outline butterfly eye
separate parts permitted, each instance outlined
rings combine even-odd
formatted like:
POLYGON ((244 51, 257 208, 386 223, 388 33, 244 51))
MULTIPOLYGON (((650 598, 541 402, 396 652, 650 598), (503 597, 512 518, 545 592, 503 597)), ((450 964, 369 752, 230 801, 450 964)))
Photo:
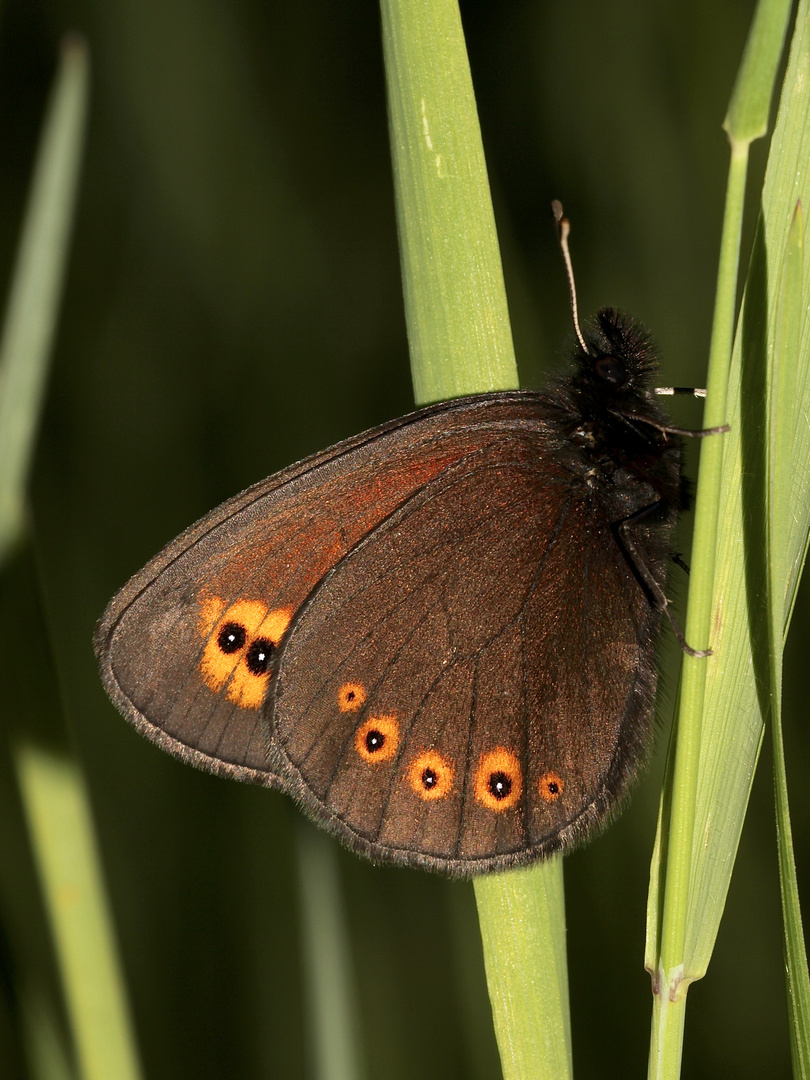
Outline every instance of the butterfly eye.
POLYGON ((423 800, 432 801, 446 797, 452 789, 453 783, 453 769, 450 763, 441 755, 434 751, 425 751, 417 756, 411 764, 408 775, 411 786, 416 795, 423 800))
POLYGON ((541 777, 538 783, 538 788, 540 796, 543 800, 550 803, 558 800, 562 794, 564 786, 562 778, 555 771, 549 771, 541 777))
POLYGON ((505 748, 499 747, 482 756, 475 774, 475 798, 486 807, 497 812, 501 812, 514 806, 520 798, 522 791, 522 775, 519 763, 515 755, 505 748))
POLYGON ((370 718, 360 725, 355 735, 355 748, 362 759, 370 763, 378 763, 391 760, 395 756, 399 743, 399 726, 395 716, 379 716, 370 718))
POLYGON ((619 388, 625 385, 628 379, 628 373, 625 365, 615 357, 610 355, 598 356, 594 364, 595 373, 600 380, 613 388, 619 388))

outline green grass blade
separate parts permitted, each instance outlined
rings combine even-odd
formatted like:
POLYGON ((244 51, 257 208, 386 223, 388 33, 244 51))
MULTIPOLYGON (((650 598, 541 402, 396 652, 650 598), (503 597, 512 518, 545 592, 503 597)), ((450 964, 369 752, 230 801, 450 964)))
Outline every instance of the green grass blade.
POLYGON ((768 528, 769 607, 770 613, 773 697, 781 701, 782 647, 785 623, 785 595, 787 569, 784 539, 790 504, 791 475, 790 462, 797 420, 796 397, 803 289, 803 216, 800 203, 796 208, 782 264, 774 314, 774 345, 769 355, 770 369, 768 381, 767 446, 768 482, 767 486, 768 528))
MULTIPOLYGON (((416 400, 420 402, 518 385, 501 266, 476 108, 456 0, 437 0, 429 5, 413 0, 381 0, 390 125, 406 309, 416 400)), ((561 1080, 571 1072, 561 860, 552 860, 529 870, 476 880, 475 887, 490 994, 504 1075, 508 1078, 552 1077, 561 1080)))
POLYGON ((17 774, 57 952, 65 999, 73 1033, 79 1074, 85 1080, 138 1080, 140 1072, 114 940, 114 933, 95 842, 89 797, 81 775, 72 760, 23 738, 13 749, 17 774))
POLYGON ((381 6, 396 203, 407 324, 416 403, 517 386, 517 374, 500 257, 475 100, 457 4, 451 0, 441 0, 427 5, 410 0, 384 0, 381 6))
POLYGON ((810 1077, 810 982, 798 890, 789 806, 782 726, 782 667, 785 626, 785 588, 788 578, 786 562, 789 555, 785 546, 786 526, 791 509, 792 451, 797 424, 802 414, 796 410, 800 400, 796 393, 803 303, 803 217, 800 203, 796 208, 784 256, 774 318, 774 345, 770 357, 768 428, 768 518, 769 616, 771 671, 771 723, 774 757, 774 781, 788 1004, 791 1023, 791 1051, 794 1077, 810 1077))
POLYGON ((732 144, 747 144, 766 135, 777 72, 792 9, 792 0, 761 0, 756 9, 724 125, 732 144))
POLYGON ((562 857, 557 857, 537 868, 483 878, 475 882, 488 985, 493 1002, 495 1028, 505 1077, 542 1078, 568 1077, 573 1076, 565 935, 565 920, 562 857))
POLYGON ((56 1022, 52 1003, 44 999, 39 987, 35 988, 28 984, 28 980, 22 979, 19 994, 22 1037, 27 1055, 27 1065, 32 1080, 75 1080, 75 1073, 63 1038, 56 1022))
POLYGON ((27 480, 37 429, 60 300, 78 179, 87 95, 87 53, 82 43, 72 38, 64 49, 61 69, 51 102, 33 178, 0 344, 0 567, 5 562, 10 546, 19 538, 22 528, 27 480))
MULTIPOLYGON (((732 362, 729 402, 730 433, 726 438, 720 511, 723 528, 718 546, 716 591, 719 601, 712 641, 717 654, 709 660, 696 822, 700 860, 693 868, 686 952, 691 978, 699 978, 706 970, 726 896, 769 701, 761 696, 769 681, 768 632, 762 602, 768 577, 765 562, 766 481, 765 434, 767 428, 765 374, 775 335, 775 300, 797 199, 810 199, 810 181, 806 168, 810 147, 810 4, 801 0, 762 195, 762 211, 750 266, 732 362)), ((786 520, 784 609, 791 611, 810 523, 810 434, 805 423, 795 425, 790 459, 792 478, 791 511, 786 520)), ((805 417, 810 413, 810 323, 805 306, 800 325, 795 408, 805 417)), ((806 247, 802 279, 809 281, 806 247)))
MULTIPOLYGON (((750 321, 741 321, 729 380, 729 364, 749 142, 763 132, 789 11, 787 4, 763 0, 759 5, 725 125, 731 141, 731 157, 707 388, 706 426, 730 421, 732 433, 703 441, 686 637, 698 649, 710 642, 715 654, 707 660, 685 659, 678 723, 674 732, 667 786, 663 792, 648 904, 646 963, 653 974, 655 990, 649 1073, 653 1076, 679 1076, 685 1014, 686 986, 706 971, 724 905, 761 740, 761 722, 751 668, 750 563, 744 564, 740 541, 744 531, 739 400, 740 365, 749 342, 750 321), (720 599, 712 615, 712 595, 720 599), (726 385, 731 387, 726 412, 726 385)), ((790 140, 804 120, 786 109, 801 58, 801 44, 795 40, 769 167, 790 149, 790 140)), ((767 317, 767 296, 750 288, 759 280, 755 255, 748 281, 746 313, 767 317)))
MULTIPOLYGON (((93 830, 88 797, 81 772, 67 754, 44 744, 30 731, 30 716, 15 718, 12 755, 55 946, 80 1075, 88 1080, 135 1080, 140 1075, 93 830)), ((3 562, 21 533, 26 486, 62 289, 79 172, 88 94, 89 71, 86 47, 78 39, 69 39, 64 47, 40 145, 0 347, 0 558, 3 562)), ((31 1061, 41 1060, 39 1047, 31 1050, 31 1061)))
POLYGON ((348 931, 343 902, 343 890, 339 872, 336 846, 330 838, 307 822, 300 820, 297 826, 297 856, 300 884, 302 935, 305 950, 304 967, 308 1010, 311 1032, 312 1074, 320 1080, 356 1080, 363 1075, 354 980, 352 974, 348 931))

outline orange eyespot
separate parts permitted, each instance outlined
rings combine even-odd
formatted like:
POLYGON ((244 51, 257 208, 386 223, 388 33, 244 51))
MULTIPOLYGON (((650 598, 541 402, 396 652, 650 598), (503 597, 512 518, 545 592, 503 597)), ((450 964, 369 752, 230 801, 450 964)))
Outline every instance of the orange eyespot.
POLYGON ((381 716, 368 718, 355 732, 355 748, 363 760, 375 764, 390 760, 395 756, 399 743, 399 725, 395 716, 381 716))
POLYGON ((453 768, 449 761, 435 751, 424 751, 415 758, 408 769, 408 778, 412 788, 418 797, 424 800, 431 801, 445 798, 453 788, 453 768))
POLYGON ((362 684, 354 683, 345 683, 339 687, 337 694, 337 699, 338 707, 341 712, 354 712, 360 710, 367 699, 366 691, 362 684))
POLYGON ((475 798, 487 808, 496 812, 502 812, 516 805, 522 793, 522 772, 517 758, 514 753, 503 747, 499 747, 482 755, 475 774, 474 785, 475 798))
POLYGON ((543 800, 549 803, 557 801, 562 794, 564 787, 564 782, 560 776, 555 771, 549 771, 542 776, 538 782, 538 788, 540 796, 543 800))
POLYGON ((262 704, 270 678, 270 665, 273 652, 283 636, 292 618, 292 610, 279 608, 268 611, 267 605, 258 600, 239 600, 227 607, 221 597, 205 596, 200 599, 199 633, 206 641, 199 663, 199 671, 206 685, 216 694, 223 690, 230 701, 244 708, 257 708, 262 704))

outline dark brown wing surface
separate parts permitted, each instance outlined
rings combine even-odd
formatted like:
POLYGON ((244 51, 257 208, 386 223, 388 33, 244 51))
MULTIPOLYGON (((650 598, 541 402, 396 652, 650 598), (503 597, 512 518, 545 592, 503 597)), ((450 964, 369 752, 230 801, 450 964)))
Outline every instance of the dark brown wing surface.
MULTIPOLYGON (((617 544, 607 512, 553 447, 549 430, 540 419, 528 424, 531 398, 526 397, 509 429, 460 456, 429 482, 420 484, 405 502, 334 566, 296 613, 280 653, 267 709, 280 768, 301 805, 346 842, 371 857, 464 875, 525 862, 583 838, 623 790, 634 771, 650 724, 655 666, 638 660, 650 649, 658 619, 617 544)), ((660 558, 651 568, 662 575, 660 558)))
POLYGON ((283 786, 261 705, 272 690, 272 664, 289 624, 317 585, 354 547, 417 492, 425 492, 448 469, 497 442, 505 431, 530 427, 536 422, 537 398, 529 394, 504 394, 465 399, 431 407, 338 445, 268 479, 222 505, 172 542, 115 596, 97 628, 95 644, 107 693, 138 730, 167 750, 197 766, 271 786, 283 786))

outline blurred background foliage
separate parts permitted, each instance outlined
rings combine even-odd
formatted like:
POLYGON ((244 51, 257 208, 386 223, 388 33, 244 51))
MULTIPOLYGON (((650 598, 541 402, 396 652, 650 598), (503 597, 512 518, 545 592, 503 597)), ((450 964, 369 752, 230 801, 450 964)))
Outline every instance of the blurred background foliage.
MULTIPOLYGON (((311 1073, 296 852, 305 824, 285 797, 196 773, 137 737, 107 702, 90 647, 93 624, 114 591, 170 538, 220 501, 283 465, 412 407, 399 275, 377 7, 371 2, 217 0, 7 0, 0 13, 0 280, 6 286, 42 115, 62 33, 78 29, 89 41, 94 72, 87 155, 61 325, 32 483, 30 540, 0 582, 0 716, 46 730, 62 709, 89 782, 147 1077, 300 1077, 311 1073)), ((570 334, 567 295, 548 207, 559 196, 573 220, 572 244, 583 311, 609 303, 636 313, 653 328, 662 353, 662 382, 703 385, 727 161, 722 122, 753 8, 752 0, 576 0, 461 0, 491 179, 523 385, 534 386, 562 360, 570 334)), ((413 871, 376 869, 341 849, 338 865, 349 929, 367 1075, 492 1078, 498 1071, 471 887, 413 871)), ((650 1019, 649 980, 642 967, 647 879, 661 770, 677 675, 678 649, 666 634, 660 732, 654 764, 617 826, 565 864, 575 1069, 581 1077, 644 1075, 650 1019)), ((704 982, 691 991, 683 1072, 691 1078, 783 1076, 789 1070, 769 752, 766 744, 714 961, 704 982)), ((26 1077, 19 1035, 19 994, 32 992, 60 1015, 59 987, 9 761, 2 743, 0 772, 0 1076, 26 1077)), ((799 598, 788 655, 784 725, 801 888, 810 872, 810 731, 805 723, 808 675, 801 653, 808 626, 807 589, 799 598)), ((750 204, 753 221, 766 147, 756 146, 750 204)), ((677 422, 699 427, 699 407, 676 402, 677 422)))

